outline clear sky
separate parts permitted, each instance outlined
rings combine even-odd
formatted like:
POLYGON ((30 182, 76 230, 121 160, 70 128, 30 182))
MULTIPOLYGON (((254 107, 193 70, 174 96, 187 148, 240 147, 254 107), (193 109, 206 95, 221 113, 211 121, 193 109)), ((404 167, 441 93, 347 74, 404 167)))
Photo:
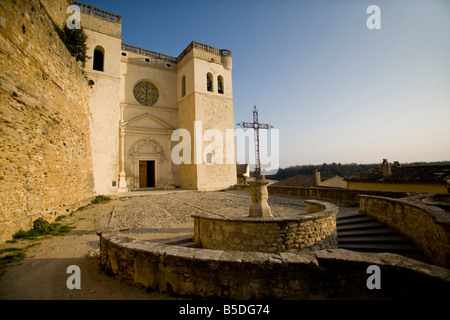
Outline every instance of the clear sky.
POLYGON ((383 158, 405 162, 450 160, 450 1, 446 0, 389 0, 313 0, 228 0, 224 1, 204 0, 180 1, 154 0, 140 1, 86 0, 82 2, 122 16, 122 34, 124 43, 177 57, 192 40, 221 49, 231 49, 233 61, 233 92, 236 122, 251 121, 253 105, 257 105, 261 122, 270 123, 280 131, 280 167, 302 164, 343 163, 381 163, 383 158), (378 5, 381 10, 381 30, 369 30, 365 23, 371 15, 365 11, 371 5, 378 5))

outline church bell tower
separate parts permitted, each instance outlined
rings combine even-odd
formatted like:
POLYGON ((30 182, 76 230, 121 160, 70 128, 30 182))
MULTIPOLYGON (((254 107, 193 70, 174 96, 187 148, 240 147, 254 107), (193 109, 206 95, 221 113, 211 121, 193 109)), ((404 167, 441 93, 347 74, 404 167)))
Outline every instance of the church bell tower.
POLYGON ((191 138, 191 159, 190 164, 182 163, 179 168, 180 187, 207 191, 224 189, 236 184, 237 177, 236 172, 234 132, 234 117, 231 70, 232 66, 231 52, 227 50, 221 50, 195 42, 192 42, 178 58, 178 69, 177 73, 178 93, 179 127, 189 131, 191 138))

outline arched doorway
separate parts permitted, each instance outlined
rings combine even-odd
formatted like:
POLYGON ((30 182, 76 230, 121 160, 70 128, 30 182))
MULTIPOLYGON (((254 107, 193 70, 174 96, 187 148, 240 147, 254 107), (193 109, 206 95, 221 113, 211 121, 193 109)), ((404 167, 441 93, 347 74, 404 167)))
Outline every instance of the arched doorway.
POLYGON ((131 186, 133 190, 156 187, 160 188, 164 187, 164 179, 163 174, 164 170, 163 166, 164 154, 162 146, 155 140, 148 138, 144 139, 141 139, 134 143, 129 150, 128 154, 132 162, 131 168, 132 178, 131 186))

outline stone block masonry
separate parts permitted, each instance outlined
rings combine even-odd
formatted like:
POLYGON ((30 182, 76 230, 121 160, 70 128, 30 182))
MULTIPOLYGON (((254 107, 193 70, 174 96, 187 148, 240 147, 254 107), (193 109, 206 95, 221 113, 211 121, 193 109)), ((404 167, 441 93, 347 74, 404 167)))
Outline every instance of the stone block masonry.
MULTIPOLYGON (((31 222, 41 216, 52 219, 50 212, 64 212, 69 208, 86 203, 94 196, 91 151, 89 133, 89 106, 90 88, 78 64, 70 54, 58 35, 54 22, 40 1, 36 0, 0 1, 0 241, 9 240, 17 230, 31 228, 31 222)), ((60 1, 60 11, 65 16, 66 1, 60 1)))
POLYGON ((214 297, 230 299, 352 299, 409 299, 413 298, 442 299, 447 296, 450 288, 450 270, 430 265, 398 255, 385 253, 359 253, 341 249, 323 250, 312 252, 293 252, 271 253, 215 250, 182 247, 133 239, 119 233, 100 233, 100 264, 109 272, 119 279, 139 287, 182 295, 202 297, 214 297), (371 290, 367 288, 367 268, 371 265, 378 265, 381 271, 381 290, 371 290))

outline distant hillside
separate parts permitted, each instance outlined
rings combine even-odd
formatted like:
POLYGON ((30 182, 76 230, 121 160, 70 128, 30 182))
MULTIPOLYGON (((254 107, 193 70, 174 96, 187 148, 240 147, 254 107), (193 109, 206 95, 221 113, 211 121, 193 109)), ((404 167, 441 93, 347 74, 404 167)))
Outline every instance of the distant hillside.
MULTIPOLYGON (((266 176, 267 179, 277 180, 281 180, 298 175, 313 175, 315 170, 315 169, 319 169, 322 175, 329 175, 333 176, 337 175, 346 178, 351 176, 351 175, 360 173, 381 166, 381 161, 380 163, 370 164, 358 164, 354 163, 348 164, 335 163, 329 164, 325 163, 321 165, 303 165, 293 166, 281 169, 274 175, 266 176)), ((439 162, 427 162, 401 163, 402 166, 410 166, 433 165, 446 165, 450 164, 450 161, 441 161, 439 162)))

